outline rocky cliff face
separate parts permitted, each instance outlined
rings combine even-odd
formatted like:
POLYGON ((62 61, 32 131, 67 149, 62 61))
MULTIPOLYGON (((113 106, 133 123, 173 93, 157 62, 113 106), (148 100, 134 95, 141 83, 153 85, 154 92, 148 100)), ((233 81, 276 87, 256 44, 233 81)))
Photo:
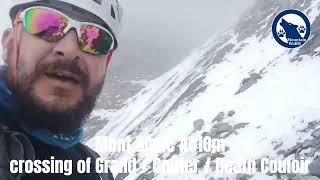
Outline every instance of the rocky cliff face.
POLYGON ((214 179, 218 178, 241 179, 307 179, 314 175, 320 175, 320 160, 319 156, 320 144, 320 70, 320 2, 316 0, 272 0, 268 1, 259 1, 251 10, 247 12, 235 27, 218 38, 210 40, 202 47, 196 50, 182 63, 159 78, 152 81, 139 93, 127 101, 125 106, 116 112, 94 112, 99 119, 109 118, 109 123, 93 138, 87 142, 93 148, 104 146, 100 140, 107 136, 118 138, 130 136, 134 145, 138 136, 150 136, 154 138, 169 138, 174 141, 174 147, 180 146, 179 137, 183 136, 190 137, 206 136, 223 139, 226 144, 226 151, 221 153, 206 153, 202 152, 188 153, 177 151, 170 153, 166 151, 148 154, 138 152, 110 153, 102 151, 98 152, 104 157, 110 159, 128 159, 136 157, 139 164, 149 164, 152 158, 170 159, 181 158, 189 158, 198 159, 199 173, 174 176, 169 176, 159 173, 155 173, 150 169, 139 170, 138 174, 118 174, 117 179, 214 179), (252 159, 257 162, 266 157, 275 159, 291 158, 295 159, 304 158, 313 160, 309 168, 310 174, 300 175, 292 173, 287 174, 257 173, 248 175, 240 174, 219 174, 215 172, 206 173, 203 168, 208 157, 212 158, 210 164, 214 165, 216 157, 221 157, 227 160, 239 160, 252 159), (287 49, 279 45, 274 39, 271 32, 272 21, 277 14, 284 9, 299 9, 307 15, 312 25, 312 33, 308 41, 304 46, 294 49, 287 49))

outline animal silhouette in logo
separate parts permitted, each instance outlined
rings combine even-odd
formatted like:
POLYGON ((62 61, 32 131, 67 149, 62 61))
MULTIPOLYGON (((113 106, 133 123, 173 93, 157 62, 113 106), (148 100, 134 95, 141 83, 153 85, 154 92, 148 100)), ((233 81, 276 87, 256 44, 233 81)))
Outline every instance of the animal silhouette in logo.
POLYGON ((304 26, 299 26, 292 23, 288 22, 284 19, 282 18, 280 25, 282 26, 283 30, 282 29, 278 32, 278 36, 281 37, 287 36, 285 37, 288 39, 302 39, 301 34, 299 33, 304 33, 306 30, 304 26))

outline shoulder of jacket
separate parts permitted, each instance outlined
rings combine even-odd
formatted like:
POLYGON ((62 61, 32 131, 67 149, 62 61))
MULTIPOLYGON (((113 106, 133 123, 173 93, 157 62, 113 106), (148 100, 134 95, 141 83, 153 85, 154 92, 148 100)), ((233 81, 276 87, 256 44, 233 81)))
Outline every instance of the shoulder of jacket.
POLYGON ((87 157, 91 157, 95 159, 100 157, 99 154, 92 149, 86 145, 81 143, 79 143, 74 147, 83 154, 87 156, 87 157))

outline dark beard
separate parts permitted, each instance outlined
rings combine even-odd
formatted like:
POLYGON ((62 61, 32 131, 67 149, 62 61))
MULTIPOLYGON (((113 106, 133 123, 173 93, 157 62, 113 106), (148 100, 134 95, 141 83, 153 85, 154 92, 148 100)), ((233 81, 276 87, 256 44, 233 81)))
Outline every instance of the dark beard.
POLYGON ((54 133, 72 133, 81 128, 88 118, 94 107, 97 98, 100 93, 104 83, 103 80, 90 89, 85 86, 89 83, 85 82, 83 86, 84 94, 80 102, 74 107, 63 111, 59 110, 59 111, 49 107, 45 107, 41 102, 38 102, 32 94, 32 87, 33 83, 37 80, 36 77, 42 72, 44 67, 48 68, 69 67, 71 72, 75 72, 84 77, 86 76, 82 72, 79 67, 74 64, 70 64, 71 61, 58 61, 50 65, 39 65, 34 73, 27 78, 19 78, 17 85, 13 89, 14 100, 17 107, 16 119, 17 123, 22 122, 32 128, 46 129, 54 133))

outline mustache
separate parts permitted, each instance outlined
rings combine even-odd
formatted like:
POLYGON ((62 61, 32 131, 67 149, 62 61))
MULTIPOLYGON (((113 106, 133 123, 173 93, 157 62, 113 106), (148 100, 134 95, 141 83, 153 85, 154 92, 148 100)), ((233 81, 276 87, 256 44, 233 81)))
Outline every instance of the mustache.
POLYGON ((52 62, 46 62, 38 63, 36 66, 33 80, 41 75, 48 73, 52 73, 62 71, 67 71, 79 77, 80 81, 79 84, 86 88, 88 87, 89 83, 88 71, 85 71, 87 70, 81 68, 79 63, 78 61, 68 60, 59 59, 52 62))

